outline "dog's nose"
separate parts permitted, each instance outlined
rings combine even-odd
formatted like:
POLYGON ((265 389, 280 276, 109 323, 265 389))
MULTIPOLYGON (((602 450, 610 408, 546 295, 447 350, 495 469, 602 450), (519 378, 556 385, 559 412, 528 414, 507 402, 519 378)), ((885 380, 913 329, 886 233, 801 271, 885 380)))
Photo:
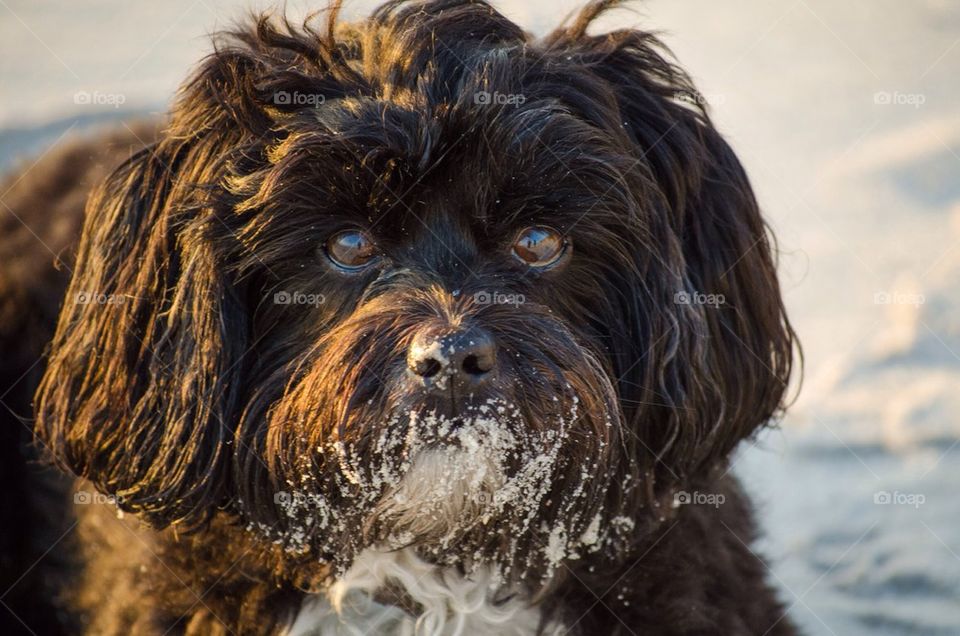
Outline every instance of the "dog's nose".
POLYGON ((429 329, 422 330, 415 335, 408 352, 407 362, 409 370, 424 381, 429 386, 441 390, 447 389, 444 379, 448 377, 453 380, 456 388, 470 390, 481 387, 493 377, 496 367, 496 344, 494 338, 486 330, 476 327, 471 328, 440 331, 429 329))

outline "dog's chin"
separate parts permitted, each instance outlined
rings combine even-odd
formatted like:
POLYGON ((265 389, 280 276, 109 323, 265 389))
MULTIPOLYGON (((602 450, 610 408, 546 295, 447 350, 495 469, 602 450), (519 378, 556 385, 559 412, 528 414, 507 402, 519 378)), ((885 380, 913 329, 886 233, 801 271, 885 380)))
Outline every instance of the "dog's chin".
POLYGON ((456 445, 421 450, 412 460, 411 467, 396 487, 379 502, 373 514, 377 524, 386 531, 385 541, 392 548, 415 544, 445 551, 456 538, 471 529, 488 523, 494 512, 493 501, 504 482, 504 467, 486 452, 479 452, 456 445))
POLYGON ((552 435, 525 425, 509 407, 492 405, 483 414, 449 419, 431 415, 411 417, 403 468, 397 480, 376 503, 367 521, 368 542, 392 549, 414 546, 419 554, 434 562, 471 566, 488 560, 490 548, 506 538, 522 536, 536 525, 563 463, 563 435, 554 430, 552 435))
MULTIPOLYGON (((396 477, 372 511, 369 524, 375 539, 393 547, 415 545, 438 556, 457 544, 468 534, 484 528, 508 502, 502 500, 505 485, 516 482, 518 476, 513 466, 520 465, 529 453, 533 435, 523 433, 523 426, 502 406, 492 402, 478 411, 456 417, 443 416, 434 411, 412 411, 408 413, 401 465, 394 473, 396 477)), ((388 459, 380 469, 384 472, 388 459)))
POLYGON ((513 502, 505 500, 509 485, 517 486, 521 476, 514 467, 529 459, 532 436, 521 433, 513 419, 505 416, 506 410, 492 405, 481 413, 452 418, 440 416, 433 412, 423 415, 417 412, 410 412, 405 442, 404 461, 396 482, 388 489, 372 511, 370 527, 376 527, 375 538, 392 547, 415 545, 435 556, 442 556, 449 549, 457 549, 466 535, 483 530, 513 502))
MULTIPOLYGON (((550 408, 502 397, 486 399, 450 418, 428 407, 387 409, 389 416, 358 422, 363 433, 324 446, 327 471, 300 481, 307 490, 281 502, 282 522, 277 529, 266 528, 269 538, 296 555, 318 554, 331 561, 338 572, 347 570, 356 556, 369 547, 388 551, 409 547, 423 560, 439 565, 460 567, 467 572, 482 566, 492 566, 505 580, 546 582, 564 559, 598 547, 596 530, 613 473, 606 446, 587 433, 594 425, 576 398, 549 400, 550 408)), ((263 531, 265 523, 254 526, 263 531)))

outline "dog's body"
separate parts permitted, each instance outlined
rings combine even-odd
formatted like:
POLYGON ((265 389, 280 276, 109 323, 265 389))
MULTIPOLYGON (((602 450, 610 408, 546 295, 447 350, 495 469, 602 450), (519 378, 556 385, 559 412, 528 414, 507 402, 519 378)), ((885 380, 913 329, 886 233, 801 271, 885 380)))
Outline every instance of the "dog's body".
POLYGON ((594 38, 584 32, 603 5, 592 5, 571 25, 537 42, 481 2, 393 2, 356 26, 331 23, 326 35, 262 22, 228 37, 183 90, 163 131, 142 127, 52 154, 6 187, 0 313, 8 484, 5 512, 22 516, 2 547, 10 568, 7 623, 100 634, 421 633, 456 634, 793 634, 753 552, 751 509, 728 471, 729 453, 777 413, 789 377, 794 337, 783 311, 768 239, 745 175, 703 111, 685 75, 662 58, 651 35, 633 30, 594 38), (57 501, 57 478, 17 458, 27 430, 11 413, 28 414, 33 389, 38 451, 81 479, 57 501), (29 496, 28 480, 53 484, 42 506, 29 496), (105 179, 89 201, 80 242, 83 192, 105 179))

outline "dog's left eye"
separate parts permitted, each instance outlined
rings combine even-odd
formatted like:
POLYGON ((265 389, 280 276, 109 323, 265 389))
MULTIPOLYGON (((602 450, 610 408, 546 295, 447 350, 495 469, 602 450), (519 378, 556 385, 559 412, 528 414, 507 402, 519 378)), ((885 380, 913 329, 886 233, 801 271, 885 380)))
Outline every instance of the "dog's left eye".
POLYGON ((333 235, 326 242, 324 251, 327 257, 338 267, 347 271, 356 271, 365 267, 380 254, 374 243, 366 233, 358 230, 346 230, 333 235))
POLYGON ((566 253, 568 246, 568 241, 557 231, 551 228, 542 226, 533 226, 525 229, 519 233, 512 247, 513 256, 531 267, 544 268, 556 264, 566 253))

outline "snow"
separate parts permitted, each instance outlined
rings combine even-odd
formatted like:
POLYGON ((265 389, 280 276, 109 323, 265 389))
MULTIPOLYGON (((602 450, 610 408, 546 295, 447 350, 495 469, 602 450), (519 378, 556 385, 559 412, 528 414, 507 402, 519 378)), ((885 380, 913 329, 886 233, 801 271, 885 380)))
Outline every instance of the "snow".
MULTIPOLYGON (((780 428, 739 452, 734 469, 755 497, 766 534, 760 549, 771 557, 772 579, 808 634, 957 634, 960 626, 960 527, 956 492, 960 482, 960 249, 960 83, 960 10, 949 0, 758 1, 652 0, 605 19, 610 28, 637 23, 660 31, 714 107, 714 117, 743 160, 781 246, 781 273, 788 308, 806 350, 804 389, 780 428), (922 505, 904 504, 912 494, 924 496, 922 505), (892 503, 874 503, 885 492, 892 503)), ((0 57, 0 163, 43 150, 73 124, 75 130, 125 114, 161 111, 186 70, 207 48, 205 34, 234 20, 249 3, 219 0, 130 3, 106 0, 87 6, 11 0, 0 8, 0 40, 11 54, 0 57), (73 101, 77 90, 123 96, 124 104, 79 105, 73 101)), ((505 13, 540 32, 579 4, 571 0, 499 2, 505 13)), ((372 2, 352 2, 348 13, 360 12, 372 2)), ((305 2, 292 0, 291 11, 302 13, 305 2)))

